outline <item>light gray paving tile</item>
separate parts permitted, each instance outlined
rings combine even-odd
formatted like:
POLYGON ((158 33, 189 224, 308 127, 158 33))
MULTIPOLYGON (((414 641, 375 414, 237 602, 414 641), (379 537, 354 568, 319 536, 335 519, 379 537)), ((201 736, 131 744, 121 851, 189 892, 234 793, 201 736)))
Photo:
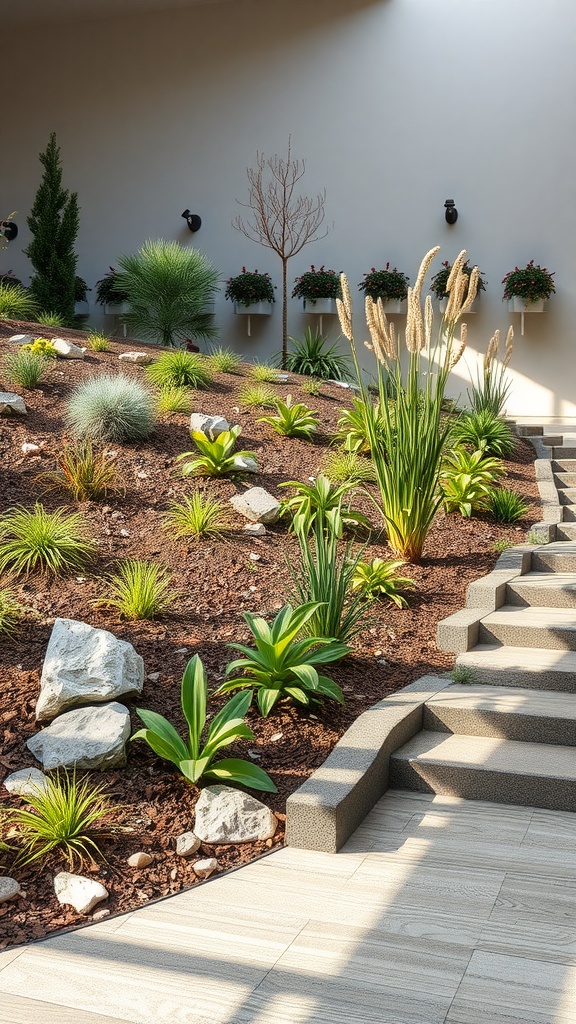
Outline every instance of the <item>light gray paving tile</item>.
POLYGON ((433 806, 423 812, 414 814, 403 830, 403 837, 411 836, 434 839, 442 834, 449 838, 459 838, 463 836, 481 841, 485 839, 492 840, 496 834, 500 841, 511 843, 521 843, 529 828, 533 812, 532 808, 514 807, 503 815, 501 806, 490 803, 479 803, 477 807, 474 801, 469 801, 466 806, 433 806))
POLYGON ((395 854, 374 852, 367 854, 365 860, 367 864, 378 858, 398 859, 406 862, 417 863, 425 859, 428 864, 450 864, 454 867, 467 868, 473 873, 481 869, 495 869, 505 873, 525 870, 534 874, 571 878, 574 874, 574 861, 568 852, 558 849, 530 846, 524 843, 502 843, 498 834, 494 835, 493 841, 471 839, 467 843, 465 835, 451 839, 440 831, 438 837, 431 840, 407 836, 395 854))
POLYGON ((553 811, 541 809, 534 809, 531 822, 522 845, 564 850, 576 857, 576 813, 564 811, 553 811))
POLYGON ((532 959, 475 951, 446 1019, 447 1024, 576 1024, 576 976, 574 967, 532 959))
POLYGON ((9 948, 0 952, 0 972, 17 957, 28 947, 25 946, 18 946, 9 948))
POLYGON ((489 919, 480 935, 478 947, 495 952, 509 953, 570 964, 576 962, 576 880, 545 878, 524 874, 520 875, 508 874, 489 919))
POLYGON ((2 1024, 126 1024, 126 1018, 113 1017, 67 1007, 55 1002, 45 1002, 40 1000, 2 993, 0 999, 0 1011, 2 1024))

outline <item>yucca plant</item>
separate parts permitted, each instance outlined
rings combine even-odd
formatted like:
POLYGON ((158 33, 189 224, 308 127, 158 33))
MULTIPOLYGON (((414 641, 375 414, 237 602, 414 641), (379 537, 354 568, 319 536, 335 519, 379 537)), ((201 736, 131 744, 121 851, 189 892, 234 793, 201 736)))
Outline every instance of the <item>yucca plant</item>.
POLYGON ((17 574, 39 571, 56 574, 68 571, 83 569, 95 553, 96 545, 85 535, 83 515, 79 513, 68 513, 63 507, 49 513, 40 502, 31 509, 21 506, 10 508, 0 516, 0 572, 8 569, 17 574))
POLYGON ((328 452, 323 459, 321 464, 322 474, 329 478, 333 483, 345 483, 356 484, 374 482, 376 478, 374 467, 370 460, 357 452, 339 449, 328 452))
POLYGON ((0 284, 0 319, 11 319, 37 322, 39 307, 38 303, 27 289, 21 285, 2 280, 0 284))
POLYGON ((497 363, 497 358, 500 339, 500 331, 496 330, 489 343, 483 363, 482 372, 477 372, 476 381, 467 392, 472 410, 476 413, 486 410, 496 417, 501 416, 512 387, 512 382, 508 379, 507 370, 513 351, 513 330, 511 326, 507 334, 504 358, 501 363, 497 363))
POLYGON ((244 612, 244 617, 254 638, 255 648, 236 643, 226 645, 245 656, 228 663, 225 674, 242 673, 223 683, 217 692, 224 693, 239 689, 256 688, 258 706, 263 717, 267 717, 279 700, 288 698, 304 706, 327 697, 343 703, 342 690, 332 679, 318 673, 316 666, 340 660, 350 651, 346 645, 325 636, 308 636, 302 639, 297 639, 317 609, 317 601, 293 609, 290 604, 285 605, 270 625, 261 617, 244 612))
POLYGON ((212 379, 204 357, 199 354, 180 349, 170 352, 162 353, 155 362, 146 367, 144 371, 145 375, 150 382, 159 388, 172 387, 183 387, 204 388, 208 387, 212 379))
POLYGON ((206 362, 212 372, 219 372, 233 374, 238 372, 242 364, 242 359, 240 355, 231 349, 220 346, 218 347, 212 347, 209 352, 206 362))
POLYGON ((403 592, 415 590, 414 581, 409 577, 400 575, 398 571, 404 564, 401 560, 384 560, 376 556, 369 562, 359 561, 356 566, 351 583, 352 590, 360 590, 363 597, 374 598, 383 596, 389 599, 400 608, 407 607, 407 602, 403 592))
POLYGON ((278 379, 278 371, 273 367, 266 363, 259 363, 257 362, 249 366, 249 374, 252 378, 261 383, 275 383, 278 379))
POLYGON ((400 558, 410 561, 420 561, 426 538, 442 501, 439 480, 449 427, 443 416, 443 400, 449 374, 464 351, 467 333, 464 324, 459 342, 454 341, 456 325, 469 308, 475 296, 479 269, 473 267, 469 278, 462 270, 466 257, 465 251, 455 260, 446 287, 449 298, 436 343, 432 339, 433 315, 431 297, 426 298, 424 312, 421 307, 421 292, 425 276, 438 247, 426 255, 420 267, 414 287, 408 290, 406 341, 408 352, 407 366, 403 369, 393 326, 388 323, 381 301, 366 297, 366 315, 377 366, 378 399, 376 412, 360 372, 352 327, 352 304, 348 282, 342 274, 342 300, 336 300, 343 334, 350 340, 361 398, 366 433, 377 476, 380 499, 371 497, 384 519, 391 548, 400 558), (387 401, 391 382, 394 404, 387 401), (422 354, 426 357, 426 371, 421 366, 422 354))
POLYGON ((109 337, 103 333, 94 331, 88 335, 87 344, 90 349, 95 352, 107 352, 111 350, 111 345, 109 337))
POLYGON ((260 417, 257 422, 264 422, 269 424, 275 432, 283 436, 303 438, 309 440, 317 429, 320 421, 317 413, 313 412, 303 403, 294 403, 290 393, 284 402, 280 398, 276 402, 276 415, 260 417))
POLYGON ((1 371, 2 377, 27 389, 33 389, 37 387, 40 381, 45 374, 48 367, 48 361, 43 353, 19 349, 18 351, 9 353, 5 355, 1 365, 1 371))
POLYGON ((256 384, 247 384, 240 390, 239 397, 240 404, 248 408, 274 408, 278 399, 277 393, 267 384, 260 383, 256 384))
POLYGON ((0 585, 0 635, 7 636, 13 636, 16 630, 23 613, 23 607, 17 599, 14 588, 10 582, 0 585))
POLYGON ((244 721, 252 699, 252 692, 237 694, 222 707, 212 720, 204 738, 207 715, 207 687, 206 674, 201 660, 196 654, 188 663, 182 680, 181 703, 189 732, 187 740, 183 740, 169 721, 158 713, 143 709, 136 710, 145 727, 132 735, 131 741, 143 739, 158 756, 173 763, 190 783, 196 785, 202 780, 211 780, 229 785, 239 785, 265 792, 276 792, 276 786, 265 771, 252 763, 242 759, 230 758, 214 761, 215 755, 223 748, 238 740, 253 740, 254 734, 244 721))
POLYGON ((223 431, 215 440, 209 440, 204 433, 197 431, 191 431, 191 437, 198 452, 186 452, 179 456, 177 461, 187 459, 196 454, 196 458, 189 462, 185 462, 182 468, 182 475, 186 477, 190 475, 201 476, 223 476, 235 472, 241 471, 242 466, 238 464, 238 460, 249 458, 255 461, 256 457, 254 452, 245 450, 235 452, 234 449, 237 439, 241 432, 241 426, 236 426, 227 431, 223 431))
POLYGON ((173 576, 167 569, 156 563, 137 559, 129 559, 119 565, 118 571, 109 579, 107 595, 97 603, 117 609, 123 618, 130 620, 154 619, 169 610, 177 600, 179 594, 174 590, 173 576))
POLYGON ((529 504, 514 490, 502 488, 494 488, 488 496, 485 505, 486 509, 494 518, 497 522, 505 524, 514 523, 523 518, 529 510, 529 504))
POLYGON ((133 442, 146 439, 153 432, 155 419, 153 395, 137 381, 123 374, 113 376, 103 375, 92 378, 79 385, 71 395, 68 406, 67 422, 72 432, 79 436, 118 442, 133 442))
POLYGON ((464 412, 451 428, 451 440, 456 444, 468 446, 475 450, 482 450, 485 454, 505 458, 513 452, 516 443, 512 429, 505 421, 492 413, 490 409, 486 408, 476 412, 464 412))
POLYGON ((213 299, 218 288, 219 272, 202 252, 175 242, 158 239, 147 241, 135 254, 121 256, 118 261, 120 272, 115 276, 118 287, 126 292, 130 306, 126 319, 127 326, 137 337, 159 341, 169 347, 181 345, 188 337, 212 338, 215 334, 214 316, 206 311, 207 303, 213 299))
POLYGON ((192 407, 192 402, 189 390, 183 386, 169 386, 161 388, 156 398, 156 411, 159 415, 176 414, 190 414, 192 407))
POLYGON ((447 512, 458 511, 465 517, 470 517, 473 511, 484 507, 495 483, 505 472, 501 460, 488 456, 481 450, 470 453, 466 449, 460 448, 447 453, 440 476, 440 482, 444 495, 444 506, 447 512))
POLYGON ((61 452, 56 456, 57 469, 41 473, 36 479, 46 490, 59 489, 68 491, 74 500, 81 502, 103 498, 112 493, 121 493, 123 489, 118 478, 117 470, 113 458, 109 456, 105 450, 94 448, 90 437, 72 443, 64 442, 61 452))
POLYGON ((164 518, 164 527, 172 536, 195 539, 203 538, 218 539, 224 536, 231 526, 232 520, 230 509, 224 502, 217 498, 211 498, 197 490, 191 496, 185 496, 181 502, 172 501, 164 518))
POLYGON ((69 773, 62 769, 47 778, 41 789, 26 794, 27 807, 5 809, 4 818, 13 839, 21 849, 16 864, 28 864, 57 850, 62 853, 71 869, 100 856, 99 841, 115 830, 110 821, 113 811, 113 806, 103 786, 91 784, 88 779, 78 779, 75 772, 69 773))
POLYGON ((340 535, 345 521, 368 528, 370 524, 363 514, 343 505, 344 497, 355 488, 355 484, 350 481, 344 481, 338 484, 321 475, 314 482, 302 483, 298 481, 289 481, 279 484, 281 488, 290 487, 297 492, 283 502, 283 511, 293 514, 295 528, 303 521, 310 530, 318 517, 323 530, 327 528, 340 535))
POLYGON ((333 380, 344 381, 349 379, 352 369, 350 359, 339 351, 337 343, 328 347, 328 338, 318 330, 309 327, 306 331, 302 340, 290 337, 292 349, 288 351, 285 368, 292 372, 325 380, 333 380))

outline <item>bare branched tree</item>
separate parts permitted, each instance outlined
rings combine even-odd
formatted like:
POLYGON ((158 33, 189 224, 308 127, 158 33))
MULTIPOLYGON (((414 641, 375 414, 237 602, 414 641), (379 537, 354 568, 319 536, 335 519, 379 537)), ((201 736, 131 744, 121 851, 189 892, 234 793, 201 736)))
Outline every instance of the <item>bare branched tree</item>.
POLYGON ((247 168, 249 187, 248 202, 239 204, 252 212, 246 219, 238 216, 233 223, 245 236, 272 250, 280 257, 282 264, 282 368, 286 366, 288 340, 287 315, 287 266, 289 259, 296 255, 308 244, 326 236, 330 228, 318 233, 325 218, 325 191, 313 197, 298 194, 296 189, 306 170, 305 160, 293 159, 291 151, 291 136, 289 136, 287 158, 276 155, 268 159, 258 152, 256 168, 247 168))

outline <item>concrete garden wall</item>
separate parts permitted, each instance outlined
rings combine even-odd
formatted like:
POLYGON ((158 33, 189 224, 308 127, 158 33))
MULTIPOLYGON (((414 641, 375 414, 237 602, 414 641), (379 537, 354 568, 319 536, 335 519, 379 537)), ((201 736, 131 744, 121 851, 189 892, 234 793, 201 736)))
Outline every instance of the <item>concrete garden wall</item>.
MULTIPOLYGON (((162 11, 73 16, 43 24, 26 16, 26 4, 2 17, 14 53, 3 65, 3 149, 0 176, 3 213, 17 209, 21 233, 0 262, 27 280, 29 265, 21 250, 30 241, 25 222, 41 174, 37 156, 55 129, 62 152, 66 184, 78 191, 81 210, 78 271, 92 286, 121 252, 133 250, 149 237, 173 238, 202 248, 220 268, 224 280, 245 266, 269 271, 280 285, 278 259, 232 229, 231 223, 247 193, 246 167, 254 164, 256 151, 283 153, 291 131, 294 154, 307 157, 305 187, 311 194, 326 187, 326 220, 333 230, 292 262, 290 281, 313 263, 347 271, 354 286, 372 266, 395 265, 413 278, 422 253, 438 242, 447 260, 465 247, 489 282, 479 313, 469 318, 471 347, 483 350, 493 328, 517 328, 511 415, 576 417, 573 322, 576 305, 576 187, 574 183, 576 66, 573 58, 576 33, 576 4, 569 0, 486 0, 464 3, 460 0, 233 0, 162 11), (519 337, 519 315, 508 316, 500 282, 507 271, 532 259, 556 272, 557 293, 545 314, 526 316, 525 337, 519 337), (179 214, 188 207, 203 218, 201 232, 192 236, 179 214), (443 203, 453 197, 460 214, 456 226, 445 224, 443 203)), ((280 347, 281 305, 247 337, 244 317, 234 317, 222 291, 215 308, 222 341, 244 351, 249 358, 265 358, 280 347)), ((295 299, 290 301, 289 330, 299 336, 310 322, 295 299)), ((463 395, 467 383, 457 376, 451 392, 463 395)), ((358 292, 358 335, 364 336, 358 292)))

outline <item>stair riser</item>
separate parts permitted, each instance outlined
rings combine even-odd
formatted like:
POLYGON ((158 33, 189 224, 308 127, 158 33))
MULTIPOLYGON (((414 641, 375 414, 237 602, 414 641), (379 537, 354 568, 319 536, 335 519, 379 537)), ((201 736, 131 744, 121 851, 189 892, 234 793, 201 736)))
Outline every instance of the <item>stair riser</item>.
POLYGON ((576 522, 568 523, 556 526, 556 540, 576 541, 576 522))
POLYGON ((475 682, 490 685, 499 685, 509 687, 527 687, 531 689, 576 693, 576 673, 572 671, 552 670, 531 670, 521 667, 517 669, 511 668, 492 668, 476 665, 467 653, 457 657, 456 664, 470 668, 475 682))
POLYGON ((491 801, 557 810, 576 811, 576 780, 562 780, 488 771, 475 767, 457 767, 439 764, 421 764, 416 760, 411 763, 392 755, 390 762, 390 785, 397 788, 406 788, 418 791, 458 797, 473 800, 491 801))
POLYGON ((572 460, 576 459, 576 448, 570 447, 565 447, 553 446, 551 452, 551 458, 554 462, 568 460, 572 460))
POLYGON ((574 721, 549 717, 472 709, 441 707, 435 706, 431 708, 425 705, 424 709, 423 728, 432 731, 441 731, 454 734, 501 738, 512 740, 576 747, 576 729, 574 721))
POLYGON ((532 586, 528 583, 519 582, 507 584, 506 589, 506 604, 525 607, 569 608, 576 607, 576 584, 573 590, 560 586, 552 588, 546 587, 532 586))
POLYGON ((576 474, 576 459, 573 460, 567 459, 552 461, 551 466, 553 473, 571 473, 576 474))
POLYGON ((544 572, 576 572, 576 551, 569 551, 563 552, 556 549, 552 550, 542 547, 532 553, 532 570, 544 572))
POLYGON ((565 650, 576 651, 576 628, 564 628, 545 626, 540 628, 536 626, 519 626, 496 623, 487 626, 480 622, 478 643, 482 644, 498 642, 507 646, 531 648, 545 648, 555 650, 565 650))
POLYGON ((560 473, 554 473, 554 481, 558 489, 559 488, 576 488, 576 473, 572 472, 564 472, 560 473))

